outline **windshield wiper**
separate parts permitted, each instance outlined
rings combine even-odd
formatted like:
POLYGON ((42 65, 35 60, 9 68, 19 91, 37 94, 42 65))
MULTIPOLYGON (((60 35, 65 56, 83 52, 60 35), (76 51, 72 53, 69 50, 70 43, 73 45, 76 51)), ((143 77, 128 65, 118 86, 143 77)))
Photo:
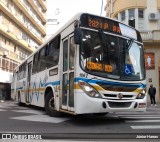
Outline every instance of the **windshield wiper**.
POLYGON ((128 46, 126 46, 126 50, 127 48, 129 50, 131 47, 134 41, 135 40, 131 38, 128 44, 128 46))
POLYGON ((134 41, 135 40, 131 38, 127 44, 126 42, 124 46, 123 44, 123 47, 122 52, 126 53, 126 49, 128 53, 128 51, 131 47, 134 41))
POLYGON ((101 43, 103 51, 104 52, 108 52, 108 46, 104 36, 104 34, 102 30, 99 30, 98 34, 100 38, 101 43))
POLYGON ((106 52, 107 58, 107 60, 106 61, 108 65, 110 61, 109 56, 109 48, 108 43, 105 39, 104 34, 102 30, 99 30, 98 34, 100 38, 102 49, 105 54, 106 52))

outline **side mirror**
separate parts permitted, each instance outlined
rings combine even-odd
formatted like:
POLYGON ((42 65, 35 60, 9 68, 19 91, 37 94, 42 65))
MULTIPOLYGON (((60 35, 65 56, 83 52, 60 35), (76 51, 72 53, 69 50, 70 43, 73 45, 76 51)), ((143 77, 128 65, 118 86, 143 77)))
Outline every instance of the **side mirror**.
POLYGON ((80 44, 81 40, 81 33, 82 33, 80 28, 75 28, 74 33, 74 40, 75 44, 80 44))

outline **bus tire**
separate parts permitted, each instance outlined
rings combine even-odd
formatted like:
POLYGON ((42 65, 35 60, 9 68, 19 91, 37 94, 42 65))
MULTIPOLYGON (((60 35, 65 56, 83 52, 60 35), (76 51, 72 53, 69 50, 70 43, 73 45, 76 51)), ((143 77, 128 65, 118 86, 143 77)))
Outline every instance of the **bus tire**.
POLYGON ((108 114, 108 112, 104 113, 94 113, 95 116, 104 116, 108 114))
POLYGON ((21 106, 22 106, 21 97, 20 98, 20 93, 18 93, 18 105, 21 106))
POLYGON ((55 105, 53 92, 51 90, 47 95, 45 101, 45 108, 47 115, 52 116, 50 117, 55 117, 60 116, 60 112, 57 112, 55 109, 55 105))

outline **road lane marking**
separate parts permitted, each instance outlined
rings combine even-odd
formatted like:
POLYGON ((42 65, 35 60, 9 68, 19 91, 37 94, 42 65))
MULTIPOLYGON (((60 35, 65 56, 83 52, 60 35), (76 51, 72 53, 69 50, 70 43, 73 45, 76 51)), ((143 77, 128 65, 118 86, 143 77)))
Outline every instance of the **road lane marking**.
POLYGON ((44 114, 46 112, 35 110, 11 110, 14 112, 26 113, 33 114, 44 114))
POLYGON ((123 112, 117 112, 114 114, 119 115, 142 115, 155 114, 155 113, 159 115, 160 115, 160 111, 155 111, 157 112, 153 111, 150 111, 152 112, 139 113, 138 112, 132 113, 130 112, 126 113, 128 112, 121 113, 123 112))
POLYGON ((148 117, 153 116, 160 117, 159 113, 158 115, 156 114, 148 114, 146 115, 117 115, 120 117, 148 117))
POLYGON ((7 110, 1 109, 0 110, 1 111, 5 111, 7 110))
POLYGON ((124 117, 120 117, 120 118, 127 119, 145 119, 152 118, 150 119, 155 118, 160 118, 160 116, 153 116, 145 117, 147 116, 143 117, 137 117, 139 116, 135 117, 137 116, 131 117, 126 117, 128 116, 124 117))
POLYGON ((11 107, 0 105, 0 108, 9 108, 11 107))
POLYGON ((141 122, 144 123, 142 122, 146 123, 150 122, 155 123, 153 122, 157 123, 155 122, 160 122, 160 120, 126 120, 128 121, 124 121, 128 123, 129 121, 129 123, 132 122, 141 122))
POLYGON ((160 125, 142 125, 140 126, 129 126, 133 129, 160 129, 160 125))
POLYGON ((62 117, 64 118, 56 117, 50 117, 47 115, 28 115, 30 116, 26 116, 14 117, 10 117, 10 119, 20 120, 31 121, 38 122, 53 123, 58 123, 66 121, 72 118, 68 118, 62 117))

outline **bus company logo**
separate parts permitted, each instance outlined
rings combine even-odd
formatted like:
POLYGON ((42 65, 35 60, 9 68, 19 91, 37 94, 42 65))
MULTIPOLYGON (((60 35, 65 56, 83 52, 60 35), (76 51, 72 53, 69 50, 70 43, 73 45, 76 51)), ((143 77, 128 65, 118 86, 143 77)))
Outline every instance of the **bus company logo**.
POLYGON ((12 139, 11 134, 2 134, 2 139, 12 139))
POLYGON ((122 99, 123 98, 123 94, 121 93, 119 93, 118 96, 119 99, 122 99))

